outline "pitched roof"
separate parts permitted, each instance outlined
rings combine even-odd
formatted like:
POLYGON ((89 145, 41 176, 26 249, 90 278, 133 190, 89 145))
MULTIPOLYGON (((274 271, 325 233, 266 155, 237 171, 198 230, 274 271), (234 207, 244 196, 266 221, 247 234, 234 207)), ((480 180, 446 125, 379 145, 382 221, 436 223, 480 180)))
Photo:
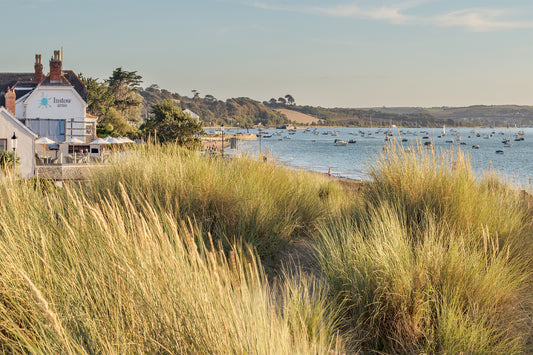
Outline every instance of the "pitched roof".
POLYGON ((0 95, 2 95, 6 92, 8 87, 12 87, 19 82, 32 82, 34 79, 34 73, 0 73, 0 95))
POLYGON ((87 88, 75 73, 71 70, 62 70, 61 81, 52 83, 50 79, 49 73, 39 84, 39 86, 72 86, 80 96, 86 103, 87 99, 87 88))
POLYGON ((53 86, 72 86, 85 102, 87 99, 87 88, 75 73, 71 69, 62 71, 61 81, 58 83, 51 83, 49 74, 39 83, 34 81, 34 73, 0 73, 0 107, 5 106, 5 94, 9 87, 15 87, 16 98, 17 100, 34 90, 38 85, 53 86))
POLYGON ((85 101, 87 101, 87 89, 85 85, 74 72, 75 71, 69 70, 63 70, 62 73, 83 99, 85 101))
POLYGON ((39 136, 26 126, 19 120, 12 115, 8 110, 3 107, 0 107, 0 114, 4 114, 4 118, 5 117, 10 120, 22 130, 26 132, 32 136, 36 138, 39 136))

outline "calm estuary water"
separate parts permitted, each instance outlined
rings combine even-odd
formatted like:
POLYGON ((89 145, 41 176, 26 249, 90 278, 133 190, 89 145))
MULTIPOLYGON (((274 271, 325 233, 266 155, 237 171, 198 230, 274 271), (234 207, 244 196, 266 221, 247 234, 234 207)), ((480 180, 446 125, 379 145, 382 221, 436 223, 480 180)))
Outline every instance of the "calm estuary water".
MULTIPOLYGON (((307 132, 300 128, 291 136, 287 130, 268 129, 263 132, 274 135, 269 138, 264 137, 255 141, 240 141, 237 149, 256 155, 260 148, 263 153, 268 152, 274 155, 278 161, 292 167, 326 173, 330 167, 334 175, 363 180, 368 180, 368 168, 384 150, 386 133, 386 129, 356 128, 317 128, 316 133, 312 130, 307 132), (334 140, 339 138, 347 141, 355 139, 356 143, 350 143, 344 146, 334 146, 334 140)), ((439 137, 443 132, 443 128, 425 129, 394 129, 389 130, 391 138, 407 147, 420 142, 431 140, 435 149, 460 150, 469 155, 474 169, 477 173, 491 169, 521 185, 529 185, 533 175, 533 128, 521 129, 447 129, 445 136, 439 137), (513 147, 505 147, 502 141, 508 138, 513 147), (515 141, 516 137, 524 140, 515 141), (498 149, 504 152, 497 154, 498 149), (479 145, 478 149, 471 148, 479 145)), ((234 130, 227 133, 235 133, 243 130, 234 130)), ((249 133, 258 133, 255 129, 249 133)))

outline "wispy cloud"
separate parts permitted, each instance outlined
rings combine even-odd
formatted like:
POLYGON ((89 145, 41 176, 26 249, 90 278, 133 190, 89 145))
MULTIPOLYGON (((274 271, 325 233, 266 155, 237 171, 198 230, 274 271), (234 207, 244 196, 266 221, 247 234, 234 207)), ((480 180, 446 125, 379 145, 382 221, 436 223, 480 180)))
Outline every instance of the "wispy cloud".
POLYGON ((443 27, 462 27, 472 31, 483 32, 500 30, 505 29, 533 28, 533 21, 518 21, 504 20, 504 17, 511 14, 510 11, 494 9, 463 9, 465 10, 454 11, 428 19, 431 24, 443 27))
POLYGON ((375 7, 369 6, 362 6, 355 3, 325 6, 295 5, 288 5, 272 2, 257 1, 247 5, 267 10, 304 13, 332 17, 375 20, 400 25, 428 25, 442 27, 458 27, 471 31, 484 32, 508 29, 533 28, 533 21, 524 21, 511 19, 516 12, 508 10, 488 8, 480 8, 464 9, 431 15, 415 15, 416 8, 430 0, 414 0, 375 7))
POLYGON ((325 15, 336 17, 341 17, 367 19, 384 20, 396 24, 405 24, 413 20, 404 14, 401 13, 402 8, 395 6, 383 6, 375 8, 369 8, 365 9, 355 5, 342 5, 335 7, 330 7, 314 8, 314 12, 325 15))

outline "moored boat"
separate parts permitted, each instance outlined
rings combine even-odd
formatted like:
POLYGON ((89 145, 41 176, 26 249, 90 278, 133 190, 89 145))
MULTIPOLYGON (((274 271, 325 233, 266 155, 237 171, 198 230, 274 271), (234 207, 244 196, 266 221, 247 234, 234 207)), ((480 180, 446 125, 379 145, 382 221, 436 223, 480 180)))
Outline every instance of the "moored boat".
POLYGON ((334 144, 336 146, 344 146, 348 144, 349 143, 341 139, 335 139, 334 144))

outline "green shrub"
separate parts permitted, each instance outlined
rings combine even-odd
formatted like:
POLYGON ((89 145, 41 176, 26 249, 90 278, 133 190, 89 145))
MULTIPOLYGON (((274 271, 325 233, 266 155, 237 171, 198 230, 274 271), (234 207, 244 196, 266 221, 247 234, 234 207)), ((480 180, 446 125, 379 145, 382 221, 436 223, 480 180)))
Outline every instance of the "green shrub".
POLYGON ((15 159, 15 153, 10 151, 0 151, 0 169, 5 170, 10 170, 14 168, 14 163, 18 164, 20 160, 21 159, 17 156, 15 159))

